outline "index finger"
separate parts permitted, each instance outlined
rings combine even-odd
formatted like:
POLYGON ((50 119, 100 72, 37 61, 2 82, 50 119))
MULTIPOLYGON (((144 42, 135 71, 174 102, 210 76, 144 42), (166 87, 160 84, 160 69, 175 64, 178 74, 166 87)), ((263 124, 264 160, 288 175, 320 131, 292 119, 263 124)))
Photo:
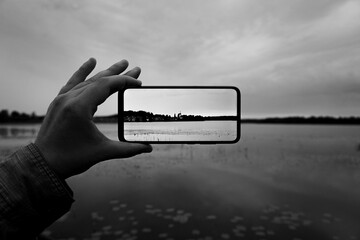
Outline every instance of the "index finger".
POLYGON ((64 87, 60 90, 59 95, 67 92, 80 83, 84 81, 85 81, 86 77, 90 74, 95 67, 96 65, 96 61, 94 58, 90 58, 89 60, 84 63, 83 64, 72 76, 68 81, 64 87))

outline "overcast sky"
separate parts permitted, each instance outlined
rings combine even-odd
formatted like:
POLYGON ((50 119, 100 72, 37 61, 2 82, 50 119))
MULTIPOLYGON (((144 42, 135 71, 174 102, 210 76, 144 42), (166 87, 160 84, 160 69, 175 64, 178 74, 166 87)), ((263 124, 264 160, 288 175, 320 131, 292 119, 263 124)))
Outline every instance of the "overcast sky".
POLYGON ((129 89, 125 91, 123 101, 124 99, 124 110, 140 111, 141 110, 158 114, 172 115, 180 113, 184 115, 220 116, 237 116, 237 92, 233 89, 170 89, 166 88, 162 89, 129 89))
MULTIPOLYGON (((239 87, 242 94, 242 116, 247 117, 257 117, 281 115, 332 115, 337 116, 360 115, 360 0, 315 0, 311 1, 289 0, 258 1, 252 0, 190 1, 82 0, 0 0, 0 109, 16 110, 44 114, 50 102, 75 70, 90 57, 95 57, 98 62, 95 73, 124 58, 129 60, 131 67, 140 66, 143 71, 140 77, 144 85, 231 85, 239 87)), ((112 114, 117 111, 117 98, 113 97, 98 110, 99 115, 112 114)))

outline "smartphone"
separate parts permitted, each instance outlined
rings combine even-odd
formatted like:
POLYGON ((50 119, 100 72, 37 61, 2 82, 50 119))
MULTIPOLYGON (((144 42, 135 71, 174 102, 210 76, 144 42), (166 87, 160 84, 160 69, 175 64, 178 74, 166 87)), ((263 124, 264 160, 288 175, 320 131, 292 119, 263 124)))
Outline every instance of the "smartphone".
POLYGON ((119 92, 118 99, 118 136, 120 141, 141 143, 178 144, 204 144, 235 143, 239 141, 240 137, 240 92, 238 88, 230 86, 144 86, 137 88, 129 88, 119 92))

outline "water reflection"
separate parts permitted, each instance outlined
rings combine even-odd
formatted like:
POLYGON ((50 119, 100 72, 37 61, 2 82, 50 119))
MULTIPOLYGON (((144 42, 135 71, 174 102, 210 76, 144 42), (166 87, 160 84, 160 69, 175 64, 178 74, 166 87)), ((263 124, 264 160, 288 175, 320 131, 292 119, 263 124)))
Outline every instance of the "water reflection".
POLYGON ((25 138, 35 138, 37 134, 39 128, 38 125, 27 125, 29 126, 23 125, 6 125, 4 126, 0 126, 0 138, 7 139, 14 139, 20 138, 18 139, 25 138))

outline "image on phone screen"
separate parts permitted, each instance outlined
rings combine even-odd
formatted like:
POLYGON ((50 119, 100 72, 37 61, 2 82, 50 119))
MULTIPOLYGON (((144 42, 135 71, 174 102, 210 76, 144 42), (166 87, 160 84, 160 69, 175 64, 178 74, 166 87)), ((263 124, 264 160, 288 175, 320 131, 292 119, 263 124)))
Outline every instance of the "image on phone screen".
POLYGON ((238 89, 231 87, 142 87, 126 89, 119 98, 119 112, 119 138, 124 141, 135 142, 164 143, 223 143, 238 142, 240 135, 240 94, 238 89))

